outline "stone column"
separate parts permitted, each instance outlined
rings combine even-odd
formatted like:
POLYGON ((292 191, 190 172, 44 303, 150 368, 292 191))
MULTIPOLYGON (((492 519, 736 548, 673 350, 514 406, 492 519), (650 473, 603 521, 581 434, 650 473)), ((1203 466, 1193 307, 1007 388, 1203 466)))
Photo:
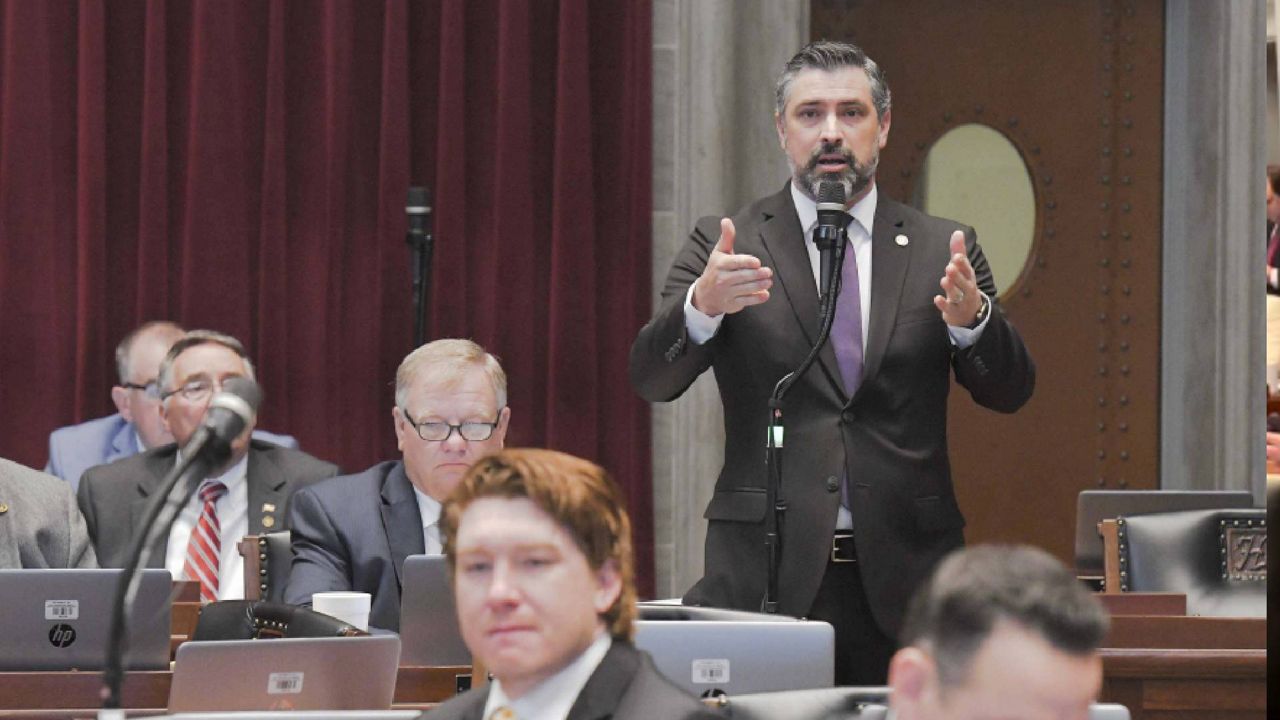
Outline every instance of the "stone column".
POLYGON ((1161 486, 1166 489, 1250 489, 1260 503, 1264 496, 1264 264, 1265 78, 1265 7, 1262 0, 1210 4, 1193 0, 1170 0, 1166 3, 1165 118, 1161 397, 1161 486))
MULTIPOLYGON (((807 0, 654 0, 653 113, 653 273, 655 306, 669 265, 699 216, 728 214, 755 198, 778 190, 789 174, 773 128, 773 85, 780 68, 808 39, 809 4, 807 0)), ((722 412, 713 377, 707 372, 677 401, 653 406, 653 455, 657 596, 679 596, 702 575, 705 522, 701 517, 723 460, 722 412)))

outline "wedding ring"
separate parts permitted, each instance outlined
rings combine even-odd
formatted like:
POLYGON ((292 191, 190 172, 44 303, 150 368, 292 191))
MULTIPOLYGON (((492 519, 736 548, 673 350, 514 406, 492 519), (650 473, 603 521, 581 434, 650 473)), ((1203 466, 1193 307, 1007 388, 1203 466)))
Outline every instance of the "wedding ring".
POLYGON ((965 295, 962 290, 957 290, 957 296, 953 299, 949 299, 949 303, 952 305, 960 305, 964 300, 965 295))

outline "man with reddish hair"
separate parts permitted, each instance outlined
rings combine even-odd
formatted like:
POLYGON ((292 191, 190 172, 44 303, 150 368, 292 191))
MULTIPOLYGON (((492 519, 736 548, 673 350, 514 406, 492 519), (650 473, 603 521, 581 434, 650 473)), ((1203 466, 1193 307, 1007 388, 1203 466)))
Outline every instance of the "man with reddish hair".
POLYGON ((445 703, 429 716, 442 719, 539 718, 582 720, 589 718, 711 718, 720 717, 659 675, 648 656, 631 643, 636 600, 630 524, 620 492, 603 469, 587 461, 550 450, 506 450, 475 463, 444 504, 440 523, 444 549, 452 571, 461 633, 474 658, 493 675, 493 682, 445 703))

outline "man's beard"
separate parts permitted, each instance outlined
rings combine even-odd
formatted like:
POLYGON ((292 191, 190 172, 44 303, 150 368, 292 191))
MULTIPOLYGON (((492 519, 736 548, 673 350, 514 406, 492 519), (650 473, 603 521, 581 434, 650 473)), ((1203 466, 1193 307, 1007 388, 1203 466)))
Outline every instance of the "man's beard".
POLYGON ((819 186, 823 182, 838 182, 843 185, 845 192, 844 198, 852 199, 862 192, 869 186, 878 166, 878 151, 874 151, 872 156, 866 164, 860 164, 849 148, 830 143, 825 143, 815 148, 804 168, 797 168, 788 154, 788 161, 792 166, 793 176, 801 191, 812 199, 817 199, 819 186), (820 156, 838 154, 845 160, 846 166, 844 170, 837 172, 819 172, 818 165, 820 156))

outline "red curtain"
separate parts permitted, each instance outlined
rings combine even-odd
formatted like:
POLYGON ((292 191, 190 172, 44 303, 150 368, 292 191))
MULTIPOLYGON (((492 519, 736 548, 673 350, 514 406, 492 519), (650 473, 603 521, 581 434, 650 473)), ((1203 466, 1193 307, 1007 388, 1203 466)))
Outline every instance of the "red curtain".
POLYGON ((612 471, 625 489, 635 526, 642 589, 652 589, 652 526, 648 410, 626 383, 627 348, 650 308, 650 3, 579 0, 354 0, 56 1, 0 0, 0 395, 0 455, 41 467, 52 428, 110 413, 114 343, 143 320, 162 318, 227 332, 243 339, 257 363, 266 398, 259 426, 297 436, 304 448, 353 472, 396 453, 390 415, 394 369, 412 345, 410 252, 404 241, 406 186, 428 185, 434 196, 435 265, 429 302, 429 337, 470 336, 499 356, 508 372, 513 420, 508 444, 553 447, 593 459, 612 471))

